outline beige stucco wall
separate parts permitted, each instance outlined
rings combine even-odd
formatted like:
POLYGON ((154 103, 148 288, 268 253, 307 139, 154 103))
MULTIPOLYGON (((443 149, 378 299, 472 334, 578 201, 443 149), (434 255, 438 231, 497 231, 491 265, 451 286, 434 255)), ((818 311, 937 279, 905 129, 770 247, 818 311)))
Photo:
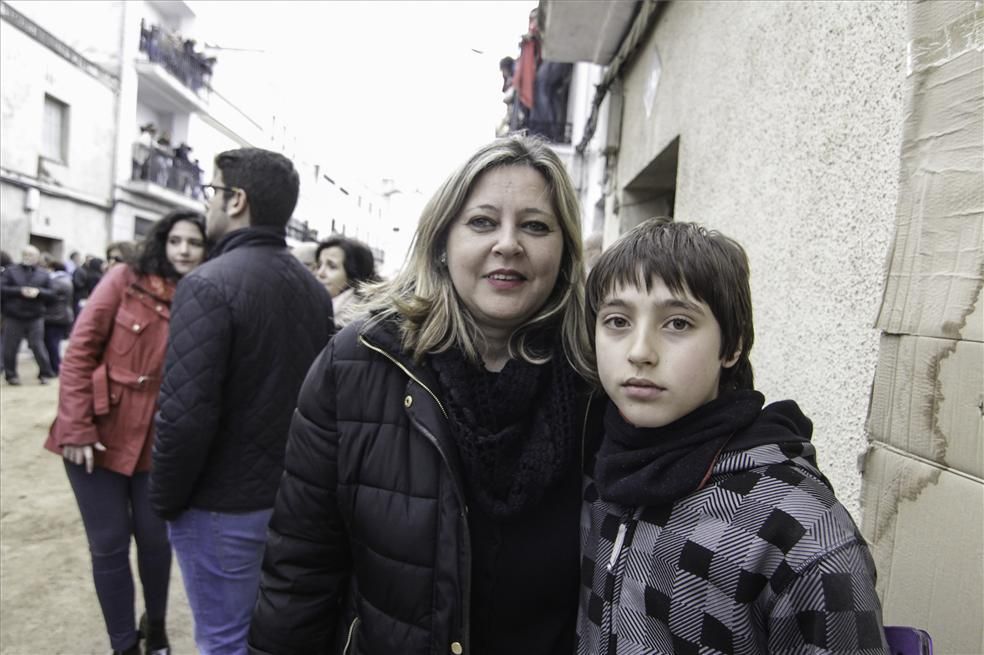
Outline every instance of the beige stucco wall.
POLYGON ((794 398, 814 422, 820 461, 845 504, 858 517, 860 482, 856 458, 866 449, 865 422, 878 348, 878 332, 872 327, 883 291, 885 262, 893 229, 898 186, 906 48, 906 8, 902 2, 671 2, 625 75, 624 109, 616 188, 629 184, 675 137, 680 138, 675 207, 675 219, 701 222, 741 241, 750 255, 757 338, 752 355, 757 384, 769 401, 794 398), (646 94, 657 52, 661 62, 659 82, 647 116, 646 94))

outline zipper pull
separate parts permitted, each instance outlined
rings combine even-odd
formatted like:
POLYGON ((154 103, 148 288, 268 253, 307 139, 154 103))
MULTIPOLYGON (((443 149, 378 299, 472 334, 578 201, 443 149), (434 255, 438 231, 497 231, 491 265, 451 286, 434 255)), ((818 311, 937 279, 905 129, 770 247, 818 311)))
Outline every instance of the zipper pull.
POLYGON ((619 527, 615 541, 607 568, 608 572, 611 572, 617 560, 624 543, 628 525, 626 522, 622 522, 619 527))

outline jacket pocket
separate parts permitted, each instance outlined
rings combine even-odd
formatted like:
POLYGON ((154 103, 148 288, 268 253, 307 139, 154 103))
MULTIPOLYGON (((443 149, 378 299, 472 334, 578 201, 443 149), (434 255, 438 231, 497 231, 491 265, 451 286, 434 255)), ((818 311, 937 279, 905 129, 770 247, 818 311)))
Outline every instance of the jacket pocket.
POLYGON ((152 318, 139 316, 122 305, 116 313, 114 328, 110 340, 109 346, 115 354, 125 355, 130 352, 140 336, 146 329, 152 318))
POLYGON ((101 363, 93 372, 91 378, 92 386, 93 414, 96 416, 103 416, 109 414, 110 408, 110 398, 108 368, 106 363, 101 363))

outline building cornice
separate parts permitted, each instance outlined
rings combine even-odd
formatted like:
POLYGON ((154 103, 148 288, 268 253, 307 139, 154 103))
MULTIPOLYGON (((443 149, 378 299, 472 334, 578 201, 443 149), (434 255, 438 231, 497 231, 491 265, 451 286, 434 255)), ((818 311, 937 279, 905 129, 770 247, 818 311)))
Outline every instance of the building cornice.
POLYGON ((5 21, 95 79, 99 81, 116 93, 119 88, 119 78, 99 65, 89 60, 76 50, 45 30, 36 23, 12 7, 8 3, 0 1, 0 19, 5 21))
POLYGON ((48 196, 64 198, 109 211, 112 207, 112 203, 108 199, 102 198, 76 190, 52 184, 33 176, 15 171, 4 167, 0 167, 0 181, 24 188, 36 188, 41 193, 48 196))

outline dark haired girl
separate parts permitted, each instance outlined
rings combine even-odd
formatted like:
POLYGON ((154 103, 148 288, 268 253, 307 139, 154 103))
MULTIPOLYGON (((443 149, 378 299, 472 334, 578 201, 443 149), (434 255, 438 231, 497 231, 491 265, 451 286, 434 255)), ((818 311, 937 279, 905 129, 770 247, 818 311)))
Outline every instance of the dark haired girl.
POLYGON ((89 543, 95 585, 113 652, 131 655, 140 653, 140 637, 146 638, 145 653, 167 655, 170 651, 164 627, 172 556, 165 522, 152 513, 146 494, 153 436, 153 421, 166 349, 170 303, 178 280, 205 259, 205 223, 203 215, 187 211, 173 211, 157 222, 140 245, 135 263, 111 268, 93 291, 72 332, 61 369, 58 413, 44 447, 63 456, 67 474, 78 503, 89 543), (129 561, 130 536, 136 539, 139 571, 146 607, 138 632, 134 608, 134 583, 129 561))

